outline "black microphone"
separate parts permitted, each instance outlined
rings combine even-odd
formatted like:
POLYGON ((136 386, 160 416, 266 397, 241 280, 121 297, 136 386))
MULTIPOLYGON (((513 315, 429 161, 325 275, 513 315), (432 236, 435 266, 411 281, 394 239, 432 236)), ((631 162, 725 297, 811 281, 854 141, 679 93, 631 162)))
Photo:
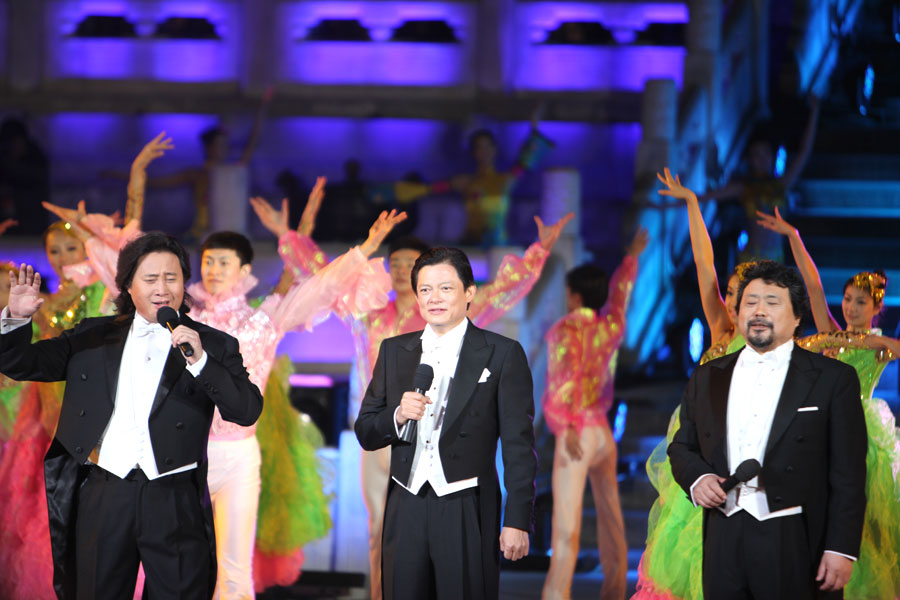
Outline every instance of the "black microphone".
MULTIPOLYGON (((159 324, 167 328, 170 332, 179 325, 179 317, 176 311, 172 308, 168 306, 162 306, 157 313, 157 319, 159 324)), ((185 357, 190 357, 194 355, 194 350, 190 344, 186 342, 177 345, 185 357)))
MULTIPOLYGON (((413 380, 413 392, 424 395, 432 385, 434 375, 433 368, 429 365, 424 363, 420 363, 415 372, 413 380)), ((401 440, 410 443, 416 438, 418 421, 413 420, 408 420, 406 424, 406 428, 401 436, 401 440)))
POLYGON ((739 483, 744 483, 758 475, 761 470, 761 464, 755 459, 747 459, 738 465, 733 475, 729 477, 721 483, 722 490, 727 493, 739 483))

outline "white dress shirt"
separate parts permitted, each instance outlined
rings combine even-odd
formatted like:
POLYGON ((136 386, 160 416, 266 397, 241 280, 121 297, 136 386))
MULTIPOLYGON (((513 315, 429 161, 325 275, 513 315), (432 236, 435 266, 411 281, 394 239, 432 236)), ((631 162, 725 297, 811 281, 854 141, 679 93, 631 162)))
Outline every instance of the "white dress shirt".
MULTIPOLYGON (((442 467, 439 448, 439 441, 452 383, 456 371, 459 355, 469 320, 464 319, 461 323, 446 333, 440 336, 427 324, 422 335, 422 353, 420 364, 431 365, 435 373, 432 385, 426 395, 433 403, 426 406, 425 416, 417 424, 417 442, 408 482, 404 483, 394 478, 397 483, 412 493, 416 495, 427 481, 437 495, 442 496, 477 486, 479 478, 475 477, 455 482, 448 483, 442 467)), ((401 435, 407 424, 402 429, 397 428, 397 434, 401 435)), ((397 427, 396 417, 399 406, 395 413, 395 427, 397 427)))
MULTIPOLYGON (((150 323, 136 312, 125 343, 120 365, 114 409, 101 440, 98 465, 121 478, 125 477, 132 469, 139 466, 149 480, 160 477, 153 452, 149 429, 149 416, 171 345, 171 333, 157 323, 150 323)), ((31 323, 31 318, 11 318, 7 306, 0 316, 0 333, 5 334, 31 323)), ((198 376, 206 363, 208 355, 204 352, 199 361, 186 367, 193 376, 198 376)), ((195 462, 164 473, 170 475, 198 467, 195 462)))

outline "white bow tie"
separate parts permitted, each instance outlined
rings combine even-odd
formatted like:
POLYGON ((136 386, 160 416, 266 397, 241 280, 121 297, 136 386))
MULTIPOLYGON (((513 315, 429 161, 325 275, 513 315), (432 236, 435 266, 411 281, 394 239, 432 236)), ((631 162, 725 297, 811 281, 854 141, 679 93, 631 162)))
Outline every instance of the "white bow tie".
POLYGON ((133 330, 133 334, 137 337, 152 336, 168 333, 168 331, 158 324, 148 323, 135 323, 133 330))

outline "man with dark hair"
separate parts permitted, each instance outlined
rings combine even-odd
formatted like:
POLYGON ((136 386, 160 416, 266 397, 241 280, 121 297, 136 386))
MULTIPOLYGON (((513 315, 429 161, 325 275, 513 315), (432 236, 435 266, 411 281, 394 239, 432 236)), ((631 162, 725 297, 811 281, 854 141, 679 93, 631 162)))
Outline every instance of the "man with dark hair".
POLYGON ((680 413, 681 425, 668 449, 674 477, 695 504, 704 507, 703 576, 704 597, 709 600, 840 597, 859 552, 866 501, 865 491, 867 438, 858 379, 853 367, 797 347, 792 338, 808 305, 802 279, 795 270, 768 260, 748 268, 737 294, 737 327, 748 343, 744 350, 697 367, 684 393, 680 413), (726 493, 722 486, 726 477, 751 458, 763 465, 759 474, 726 493))
MULTIPOLYGON (((424 242, 415 237, 402 237, 392 242, 388 257, 389 271, 395 297, 381 308, 354 314, 352 319, 348 319, 355 345, 354 377, 351 382, 351 419, 355 419, 361 400, 369 381, 382 341, 391 337, 420 330, 427 325, 419 311, 410 275, 416 261, 428 248, 424 242)), ((546 225, 536 216, 539 240, 531 245, 521 258, 513 254, 505 256, 492 282, 479 287, 469 307, 468 316, 477 327, 486 327, 504 315, 528 294, 540 276, 544 264, 565 225, 574 215, 570 213, 553 225, 546 225)), ((363 495, 368 514, 370 570, 369 586, 372 600, 381 600, 382 529, 390 466, 390 447, 385 447, 378 451, 362 453, 361 464, 363 495)), ((285 207, 278 213, 266 201, 254 202, 254 208, 262 221, 279 239, 280 253, 300 278, 316 272, 326 264, 324 254, 311 239, 318 208, 311 195, 298 230, 288 230, 285 207)), ((343 293, 357 295, 348 286, 343 293)))
POLYGON ((528 535, 533 527, 534 482, 537 464, 534 448, 532 379, 525 354, 518 342, 476 327, 465 317, 476 290, 469 261, 461 250, 449 248, 435 248, 418 257, 411 274, 420 313, 426 322, 425 329, 385 340, 381 345, 374 372, 355 425, 356 436, 366 451, 392 446, 389 490, 384 519, 382 592, 387 600, 439 598, 494 599, 499 595, 499 554, 516 561, 528 553, 528 535), (500 525, 500 490, 494 461, 498 439, 502 444, 505 484, 508 494, 502 531, 500 525), (425 394, 409 390, 419 364, 433 367, 434 380, 425 394), (412 421, 417 422, 411 443, 401 438, 412 421))
POLYGON ((56 436, 45 458, 45 475, 53 551, 55 591, 60 599, 118 599, 132 596, 140 562, 144 565, 148 597, 209 598, 215 582, 215 541, 206 483, 206 444, 214 409, 225 419, 249 427, 263 410, 261 392, 249 379, 235 338, 189 319, 184 284, 191 274, 186 253, 174 239, 162 233, 147 233, 127 245, 119 255, 117 281, 121 285, 117 316, 86 319, 58 337, 31 344, 30 319, 42 302, 39 295, 40 275, 24 264, 12 284, 9 301, 0 318, 0 370, 18 380, 63 381, 67 383, 56 436), (179 325, 170 332, 157 322, 157 312, 165 307, 181 312, 179 325), (180 351, 188 345, 194 350, 190 357, 180 351))

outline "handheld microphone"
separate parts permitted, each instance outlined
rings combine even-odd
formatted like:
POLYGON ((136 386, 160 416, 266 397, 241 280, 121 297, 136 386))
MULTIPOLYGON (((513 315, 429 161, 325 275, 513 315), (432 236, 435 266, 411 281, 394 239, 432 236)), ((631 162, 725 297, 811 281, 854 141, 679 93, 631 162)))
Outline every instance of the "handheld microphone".
POLYGON ((744 483, 757 476, 761 470, 761 464, 755 459, 747 459, 738 465, 733 475, 727 478, 721 485, 722 490, 727 493, 739 483, 744 483))
MULTIPOLYGON (((159 324, 167 328, 170 332, 179 325, 179 318, 177 312, 172 308, 168 306, 162 306, 157 313, 157 320, 159 324)), ((185 357, 190 357, 194 355, 194 350, 190 344, 185 342, 178 345, 179 348, 185 357)))
MULTIPOLYGON (((432 366, 424 363, 420 363, 417 368, 413 380, 413 391, 420 394, 424 395, 432 385, 434 374, 432 366)), ((416 438, 418 421, 413 420, 407 421, 406 428, 401 436, 401 440, 410 443, 416 438)))

